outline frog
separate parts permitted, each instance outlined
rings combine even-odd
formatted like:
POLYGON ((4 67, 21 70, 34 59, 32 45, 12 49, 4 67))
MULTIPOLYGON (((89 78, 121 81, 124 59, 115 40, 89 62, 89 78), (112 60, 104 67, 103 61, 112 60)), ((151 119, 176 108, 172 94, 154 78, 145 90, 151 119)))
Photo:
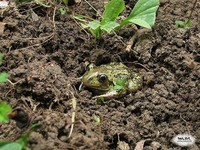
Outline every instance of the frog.
POLYGON ((137 73, 128 68, 127 66, 120 62, 111 62, 113 63, 105 64, 98 66, 91 64, 86 68, 88 68, 84 75, 82 77, 82 84, 84 85, 96 93, 96 94, 97 95, 92 98, 102 98, 106 99, 117 98, 121 97, 127 94, 133 93, 140 89, 142 86, 142 77, 137 73), (123 83, 123 88, 116 88, 118 83, 122 81, 123 83))

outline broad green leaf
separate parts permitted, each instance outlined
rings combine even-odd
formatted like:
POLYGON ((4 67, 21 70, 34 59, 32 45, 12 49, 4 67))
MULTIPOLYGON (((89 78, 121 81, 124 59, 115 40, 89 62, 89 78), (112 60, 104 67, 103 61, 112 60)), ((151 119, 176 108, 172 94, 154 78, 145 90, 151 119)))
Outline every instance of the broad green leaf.
POLYGON ((33 124, 27 133, 25 133, 15 142, 6 141, 0 142, 0 150, 21 150, 30 149, 26 147, 27 142, 30 135, 32 131, 39 127, 41 125, 39 124, 33 124))
POLYGON ((22 150, 22 147, 19 143, 15 142, 0 142, 0 150, 22 150))
POLYGON ((107 22, 99 28, 102 28, 100 29, 107 31, 105 32, 111 33, 115 28, 119 26, 119 24, 113 21, 108 21, 110 22, 107 22))
POLYGON ((130 19, 129 22, 139 25, 146 28, 151 29, 151 27, 147 22, 140 19, 130 19))
POLYGON ((110 1, 106 4, 104 12, 103 11, 102 19, 101 23, 102 25, 109 21, 114 21, 124 9, 125 7, 125 5, 124 0, 112 0, 110 1))
POLYGON ((154 25, 156 16, 156 12, 159 6, 159 0, 139 0, 136 4, 131 13, 125 20, 121 22, 120 26, 126 25, 126 24, 135 22, 134 23, 139 25, 143 27, 149 28, 149 26, 152 27, 154 25))
POLYGON ((29 137, 31 132, 27 132, 29 133, 24 133, 16 142, 22 146, 24 148, 25 148, 29 137))
POLYGON ((4 72, 2 73, 0 73, 0 83, 6 82, 8 77, 8 74, 4 72))
POLYGON ((89 26, 87 24, 81 23, 81 26, 84 28, 88 28, 89 26))
POLYGON ((80 23, 82 24, 80 25, 84 28, 89 28, 89 30, 93 36, 97 37, 98 38, 101 36, 100 23, 99 21, 95 20, 93 21, 92 21, 87 24, 80 23))
POLYGON ((99 28, 100 26, 100 22, 96 20, 90 22, 86 25, 93 30, 95 30, 99 28))
POLYGON ((98 20, 94 20, 92 21, 87 24, 86 25, 87 28, 89 28, 89 30, 92 34, 94 36, 98 38, 101 36, 100 23, 98 20))
POLYGON ((0 122, 7 123, 8 123, 9 120, 8 115, 12 110, 11 106, 5 102, 1 102, 0 105, 0 122))
POLYGON ((23 134, 16 142, 22 146, 24 149, 26 147, 29 137, 32 132, 33 131, 39 127, 41 125, 39 124, 33 124, 29 130, 29 131, 23 134))

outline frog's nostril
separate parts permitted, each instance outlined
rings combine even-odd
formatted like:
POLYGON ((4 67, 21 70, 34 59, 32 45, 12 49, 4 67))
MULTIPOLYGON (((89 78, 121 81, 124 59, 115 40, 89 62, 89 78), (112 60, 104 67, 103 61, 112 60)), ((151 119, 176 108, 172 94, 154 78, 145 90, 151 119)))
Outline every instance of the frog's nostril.
POLYGON ((87 81, 91 81, 95 78, 91 77, 87 79, 89 80, 87 81))

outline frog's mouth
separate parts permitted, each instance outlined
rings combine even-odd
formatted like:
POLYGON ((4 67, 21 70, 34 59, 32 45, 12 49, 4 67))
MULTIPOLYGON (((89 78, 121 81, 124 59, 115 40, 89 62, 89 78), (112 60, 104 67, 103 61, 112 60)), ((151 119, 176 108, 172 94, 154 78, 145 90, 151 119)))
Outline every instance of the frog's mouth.
POLYGON ((107 92, 111 89, 112 85, 113 84, 106 83, 108 84, 103 83, 105 84, 103 85, 94 86, 96 85, 91 86, 93 85, 87 86, 86 84, 86 87, 90 89, 93 93, 99 95, 99 94, 103 94, 107 92))
POLYGON ((96 95, 100 95, 104 94, 109 91, 109 88, 105 89, 100 89, 90 88, 93 94, 96 95))
POLYGON ((111 86, 100 86, 102 87, 96 86, 91 86, 88 88, 95 90, 96 90, 104 92, 109 91, 110 87, 111 86))

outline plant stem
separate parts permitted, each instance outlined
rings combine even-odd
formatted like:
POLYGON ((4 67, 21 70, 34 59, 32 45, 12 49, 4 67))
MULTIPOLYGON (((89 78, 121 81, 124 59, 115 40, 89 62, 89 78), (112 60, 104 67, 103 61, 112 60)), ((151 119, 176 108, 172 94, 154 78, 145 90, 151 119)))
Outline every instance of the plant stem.
POLYGON ((195 0, 195 1, 192 8, 189 16, 187 22, 190 20, 191 20, 192 15, 195 7, 197 3, 197 0, 195 0))

